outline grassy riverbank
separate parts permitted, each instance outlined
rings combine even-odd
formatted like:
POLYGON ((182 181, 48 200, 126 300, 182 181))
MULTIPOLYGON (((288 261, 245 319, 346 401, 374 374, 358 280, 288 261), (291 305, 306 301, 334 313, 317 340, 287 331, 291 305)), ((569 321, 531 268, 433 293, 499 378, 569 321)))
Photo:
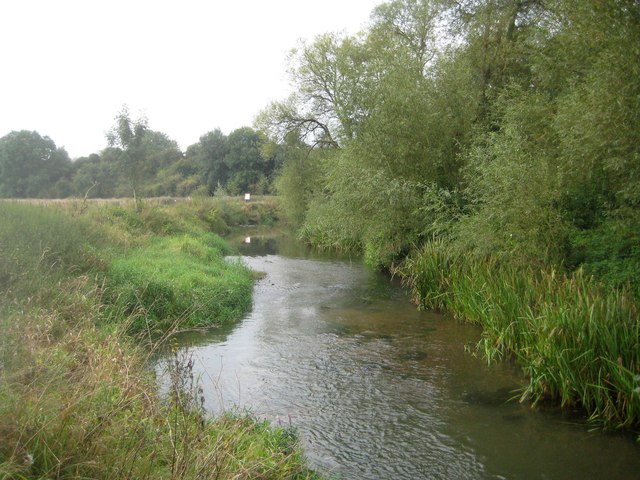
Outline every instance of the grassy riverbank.
POLYGON ((224 233, 234 225, 276 218, 275 203, 270 200, 250 204, 204 199, 180 203, 148 202, 138 210, 127 204, 69 202, 51 207, 0 202, 0 422, 0 478, 317 478, 306 466, 290 429, 276 428, 246 416, 229 415, 209 420, 204 417, 197 384, 192 378, 189 358, 176 354, 167 374, 172 380, 167 398, 158 397, 156 381, 145 363, 158 348, 165 348, 168 332, 193 325, 235 321, 249 305, 252 275, 244 266, 223 261, 228 246, 210 230, 224 233))
POLYGON ((591 421, 609 428, 639 429, 640 425, 640 323, 637 304, 629 293, 597 283, 593 278, 578 271, 572 274, 563 274, 550 269, 541 270, 533 267, 518 267, 488 259, 452 255, 443 242, 433 242, 412 253, 396 270, 411 291, 416 302, 424 308, 445 310, 460 318, 480 324, 483 328, 483 337, 478 346, 488 360, 505 357, 514 357, 530 379, 521 396, 536 402, 551 401, 566 406, 578 406, 586 411, 591 421))

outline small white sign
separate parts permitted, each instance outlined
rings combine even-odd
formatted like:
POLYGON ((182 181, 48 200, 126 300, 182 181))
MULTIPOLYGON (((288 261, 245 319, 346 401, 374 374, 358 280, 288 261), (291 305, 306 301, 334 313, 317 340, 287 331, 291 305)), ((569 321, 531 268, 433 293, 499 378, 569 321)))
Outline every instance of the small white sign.
POLYGON ((251 194, 249 193, 245 193, 244 197, 245 201, 250 201, 251 199, 251 194))
POLYGON ((249 244, 251 243, 251 237, 246 237, 244 241, 244 243, 249 244))

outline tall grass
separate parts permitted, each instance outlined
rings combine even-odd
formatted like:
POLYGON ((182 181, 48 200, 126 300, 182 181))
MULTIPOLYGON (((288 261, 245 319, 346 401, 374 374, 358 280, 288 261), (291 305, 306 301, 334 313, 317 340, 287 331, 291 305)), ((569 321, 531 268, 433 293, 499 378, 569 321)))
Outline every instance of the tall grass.
POLYGON ((455 256, 449 253, 445 244, 435 241, 412 253, 396 270, 412 293, 414 300, 423 307, 445 310, 460 318, 480 324, 483 328, 483 336, 478 346, 489 360, 512 355, 528 375, 529 381, 522 398, 530 398, 535 403, 547 400, 557 401, 564 406, 578 406, 585 409, 591 421, 613 428, 637 428, 640 424, 640 323, 637 306, 627 292, 602 286, 591 277, 579 271, 571 275, 560 274, 551 269, 542 271, 499 263, 494 260, 455 256))
MULTIPOLYGON (((121 262, 140 274, 153 273, 154 261, 162 275, 191 288, 191 282, 180 278, 201 261, 220 269, 220 283, 227 274, 222 256, 226 248, 220 239, 189 225, 190 235, 158 237, 144 220, 136 227, 135 235, 124 230, 123 224, 100 216, 99 209, 108 217, 111 207, 95 207, 82 211, 0 203, 0 470, 0 478, 180 479, 184 478, 227 479, 256 478, 291 479, 318 478, 306 467, 295 439, 287 429, 276 428, 247 416, 206 417, 197 404, 197 383, 183 383, 189 364, 179 359, 172 364, 173 391, 182 393, 159 398, 154 376, 146 366, 158 343, 143 345, 127 333, 146 306, 114 302, 109 289, 118 287, 121 299, 127 294, 125 285, 114 280, 113 263, 121 262), (172 257, 171 273, 163 271, 163 262, 172 257), (186 266, 181 274, 179 264, 186 266)), ((146 213, 127 211, 128 223, 146 213)), ((212 272, 198 270, 197 275, 204 278, 212 272)))
POLYGON ((60 213, 44 207, 10 203, 1 203, 0 208, 0 289, 15 297, 30 297, 35 293, 43 294, 42 287, 55 279, 63 278, 75 269, 85 268, 92 262, 83 246, 88 240, 98 242, 98 238, 94 236, 90 225, 85 221, 76 221, 60 213))
POLYGON ((48 204, 51 208, 62 210, 72 217, 89 220, 93 226, 97 226, 110 237, 110 242, 122 247, 134 247, 144 243, 151 237, 212 232, 224 236, 240 225, 272 224, 279 220, 279 203, 275 197, 254 197, 250 203, 235 197, 211 197, 139 199, 139 208, 135 208, 134 201, 125 199, 95 200, 83 201, 79 200, 57 201, 48 204))

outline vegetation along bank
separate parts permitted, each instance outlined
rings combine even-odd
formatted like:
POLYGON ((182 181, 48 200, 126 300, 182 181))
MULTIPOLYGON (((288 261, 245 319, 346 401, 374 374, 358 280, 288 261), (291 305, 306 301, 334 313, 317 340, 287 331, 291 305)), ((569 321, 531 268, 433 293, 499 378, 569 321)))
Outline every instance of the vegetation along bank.
POLYGON ((222 256, 231 252, 223 240, 210 231, 223 232, 234 225, 276 218, 275 203, 267 198, 247 205, 238 200, 205 199, 166 205, 146 200, 135 209, 133 202, 113 203, 70 202, 49 206, 0 201, 0 357, 0 478, 168 478, 317 478, 307 469, 294 433, 288 428, 274 428, 247 415, 226 415, 211 419, 205 415, 189 357, 176 352, 168 366, 169 392, 163 399, 157 393, 157 382, 145 363, 159 348, 167 348, 167 335, 179 329, 238 320, 251 303, 252 273, 240 263, 226 262, 222 256))
POLYGON ((640 331, 638 309, 640 286, 640 3, 631 0, 543 1, 495 1, 399 0, 381 4, 372 13, 369 27, 357 35, 328 33, 302 45, 291 55, 289 72, 297 94, 262 111, 258 126, 287 151, 275 185, 289 219, 298 224, 301 238, 320 247, 363 252, 366 262, 400 276, 422 307, 443 309, 485 328, 480 348, 489 358, 514 357, 531 379, 522 396, 584 408, 592 420, 608 427, 640 428, 640 331))

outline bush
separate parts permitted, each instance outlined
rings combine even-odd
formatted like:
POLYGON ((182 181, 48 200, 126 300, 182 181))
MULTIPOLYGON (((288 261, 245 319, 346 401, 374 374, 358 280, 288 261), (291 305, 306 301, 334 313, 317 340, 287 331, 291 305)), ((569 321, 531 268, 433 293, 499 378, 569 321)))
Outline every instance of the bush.
POLYGON ((572 240, 572 254, 569 261, 576 266, 580 266, 588 273, 592 274, 605 283, 615 287, 625 287, 632 291, 636 298, 640 298, 640 220, 629 216, 623 219, 615 218, 609 219, 594 229, 576 232, 572 240))

